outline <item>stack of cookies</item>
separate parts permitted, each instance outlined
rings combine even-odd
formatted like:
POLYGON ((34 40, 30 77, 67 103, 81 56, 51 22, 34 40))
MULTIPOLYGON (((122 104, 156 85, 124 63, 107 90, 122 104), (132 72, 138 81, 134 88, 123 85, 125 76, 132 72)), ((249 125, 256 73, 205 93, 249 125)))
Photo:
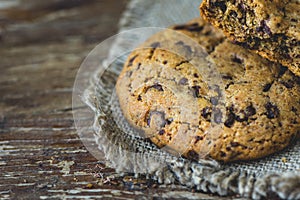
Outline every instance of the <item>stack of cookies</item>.
POLYGON ((300 12, 300 5, 297 0, 287 1, 262 1, 258 0, 250 1, 242 0, 238 1, 204 0, 200 8, 202 16, 184 24, 173 26, 152 36, 136 50, 130 54, 118 79, 116 87, 120 105, 124 115, 130 124, 159 147, 165 149, 171 153, 194 160, 206 158, 227 162, 257 159, 272 154, 285 148, 300 135, 300 70, 299 66, 300 34, 300 12))

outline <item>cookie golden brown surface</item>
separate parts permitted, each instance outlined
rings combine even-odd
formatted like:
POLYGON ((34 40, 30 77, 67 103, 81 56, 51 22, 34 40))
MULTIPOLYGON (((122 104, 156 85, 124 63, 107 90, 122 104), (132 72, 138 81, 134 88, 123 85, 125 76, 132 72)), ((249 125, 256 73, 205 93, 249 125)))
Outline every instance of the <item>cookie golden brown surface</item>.
POLYGON ((179 154, 191 159, 205 158, 209 157, 223 162, 254 159, 269 155, 286 147, 300 130, 300 120, 299 116, 300 108, 300 80, 284 67, 279 64, 273 63, 245 49, 226 40, 223 34, 199 18, 194 20, 189 23, 172 27, 173 31, 166 30, 155 35, 130 54, 119 77, 116 87, 118 97, 123 114, 132 126, 143 131, 146 137, 161 148, 172 149, 179 154), (193 46, 198 43, 202 48, 193 46), (182 38, 178 34, 185 34, 182 38))
POLYGON ((273 61, 278 62, 287 67, 294 73, 300 77, 300 0, 244 0, 239 1, 209 0, 203 0, 200 8, 202 16, 216 27, 223 31, 226 36, 232 41, 252 50, 262 56, 273 61))

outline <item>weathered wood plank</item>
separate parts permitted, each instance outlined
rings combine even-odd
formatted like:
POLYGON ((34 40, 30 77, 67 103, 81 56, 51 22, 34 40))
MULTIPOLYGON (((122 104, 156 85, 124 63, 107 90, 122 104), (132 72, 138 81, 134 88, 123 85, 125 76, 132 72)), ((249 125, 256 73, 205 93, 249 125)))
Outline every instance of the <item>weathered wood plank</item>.
POLYGON ((77 71, 84 58, 99 42, 116 33, 120 15, 125 8, 127 0, 78 0, 74 1, 64 0, 50 0, 46 1, 32 0, 23 0, 19 1, 0 1, 0 129, 0 199, 59 199, 63 198, 76 199, 101 198, 110 199, 172 199, 176 198, 185 199, 215 199, 215 196, 198 193, 179 185, 159 185, 144 177, 136 178, 130 175, 121 176, 112 169, 106 166, 104 160, 96 160, 86 149, 78 136, 73 122, 72 101, 72 89, 77 71))

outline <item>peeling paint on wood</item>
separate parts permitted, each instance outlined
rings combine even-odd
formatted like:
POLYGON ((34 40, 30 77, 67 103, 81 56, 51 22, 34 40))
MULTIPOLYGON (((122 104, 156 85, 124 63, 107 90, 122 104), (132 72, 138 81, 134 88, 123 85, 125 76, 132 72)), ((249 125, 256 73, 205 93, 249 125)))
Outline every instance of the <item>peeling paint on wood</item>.
MULTIPOLYGON (((140 177, 141 181, 137 185, 133 181, 136 177, 125 179, 110 168, 106 166, 104 162, 96 160, 86 149, 79 138, 74 127, 72 112, 72 89, 78 68, 86 55, 99 43, 116 32, 120 15, 125 7, 127 0, 116 1, 104 0, 78 0, 69 5, 67 0, 50 0, 46 1, 34 0, 27 0, 13 1, 0 2, 0 53, 1 57, 0 70, 0 199, 15 199, 19 198, 28 199, 81 199, 102 198, 125 199, 169 198, 216 199, 213 196, 194 192, 180 185, 165 186, 156 184, 144 177, 140 177)), ((84 108, 78 106, 77 111, 84 108)))
POLYGON ((74 166, 74 161, 63 161, 59 162, 56 166, 63 169, 60 170, 61 174, 62 172, 64 175, 68 175, 70 172, 70 168, 73 164, 74 166))

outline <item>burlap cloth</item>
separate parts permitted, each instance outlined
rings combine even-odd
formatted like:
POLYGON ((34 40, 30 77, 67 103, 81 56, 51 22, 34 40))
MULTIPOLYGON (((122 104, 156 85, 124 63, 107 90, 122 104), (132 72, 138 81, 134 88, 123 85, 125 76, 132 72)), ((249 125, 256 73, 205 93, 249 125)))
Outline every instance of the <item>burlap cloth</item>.
MULTIPOLYGON (((216 193, 223 196, 236 194, 241 196, 255 199, 270 198, 276 196, 285 199, 300 199, 300 141, 295 141, 290 147, 283 151, 274 155, 256 161, 246 162, 241 162, 232 164, 224 165, 211 160, 202 160, 198 162, 194 162, 181 158, 175 157, 157 148, 148 141, 141 137, 134 134, 134 130, 130 126, 123 117, 122 113, 119 108, 118 102, 114 90, 115 84, 126 55, 124 55, 115 60, 107 70, 93 77, 90 86, 85 90, 84 100, 95 113, 95 122, 93 127, 95 132, 95 136, 98 147, 105 155, 111 166, 120 172, 146 173, 151 178, 162 184, 167 184, 176 182, 199 191, 216 193)), ((200 2, 199 0, 179 0, 147 1, 133 0, 129 3, 127 11, 124 14, 120 24, 120 31, 128 30, 133 28, 142 27, 167 27, 173 24, 180 24, 199 16, 198 9, 200 2)), ((124 37, 116 40, 110 49, 108 57, 113 57, 120 54, 126 50, 123 43, 127 42, 124 37)), ((136 39, 128 38, 135 47, 139 42, 139 35, 135 35, 136 39)))

